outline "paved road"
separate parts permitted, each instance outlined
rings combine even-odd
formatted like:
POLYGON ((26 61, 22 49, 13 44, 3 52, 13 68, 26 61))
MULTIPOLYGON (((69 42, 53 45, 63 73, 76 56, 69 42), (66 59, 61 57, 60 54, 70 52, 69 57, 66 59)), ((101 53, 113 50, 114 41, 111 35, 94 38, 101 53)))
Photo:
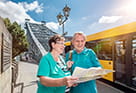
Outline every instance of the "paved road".
POLYGON ((24 62, 20 61, 22 62, 19 62, 19 74, 17 80, 16 86, 14 90, 14 93, 36 93, 37 87, 37 82, 36 84, 37 77, 36 76, 38 65, 36 64, 24 62))
MULTIPOLYGON (((19 77, 18 75, 16 86, 14 90, 14 93, 36 93, 37 87, 37 83, 36 81, 38 80, 36 76, 38 65, 36 64, 25 62, 19 62, 19 77)), ((122 92, 121 91, 114 88, 100 81, 97 81, 98 91, 98 93, 124 93, 122 92)))
POLYGON ((109 85, 97 80, 97 83, 98 93, 125 93, 123 92, 122 91, 115 88, 111 86, 109 86, 109 85))

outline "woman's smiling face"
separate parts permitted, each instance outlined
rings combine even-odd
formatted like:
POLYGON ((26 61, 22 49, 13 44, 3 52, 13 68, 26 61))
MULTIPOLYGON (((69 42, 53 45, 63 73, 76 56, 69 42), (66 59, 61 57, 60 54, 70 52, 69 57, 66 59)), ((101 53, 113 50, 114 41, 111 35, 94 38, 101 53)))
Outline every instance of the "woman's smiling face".
POLYGON ((57 41, 57 42, 52 44, 53 48, 53 50, 54 50, 58 53, 60 54, 63 53, 65 46, 64 45, 64 41, 62 39, 61 41, 57 41))

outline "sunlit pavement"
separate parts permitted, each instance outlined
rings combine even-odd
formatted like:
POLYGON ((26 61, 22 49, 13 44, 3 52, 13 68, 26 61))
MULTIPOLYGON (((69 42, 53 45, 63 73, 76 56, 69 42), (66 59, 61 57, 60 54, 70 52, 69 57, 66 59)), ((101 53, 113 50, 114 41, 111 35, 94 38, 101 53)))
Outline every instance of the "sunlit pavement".
POLYGON ((20 63, 19 61, 19 73, 18 71, 19 74, 17 80, 16 85, 14 89, 14 93, 36 93, 37 87, 37 81, 36 83, 37 79, 36 75, 38 66, 39 65, 35 64, 21 61, 20 63))
MULTIPOLYGON (((20 61, 19 64, 19 72, 18 72, 19 74, 17 79, 16 86, 14 89, 14 93, 36 93, 37 87, 37 82, 38 78, 36 76, 38 65, 31 62, 26 62, 20 61)), ((125 92, 121 92, 121 91, 110 86, 100 81, 97 81, 97 83, 98 93, 123 93, 125 92)))
POLYGON ((123 92, 122 91, 115 88, 111 86, 109 86, 109 85, 97 80, 97 83, 98 93, 125 93, 123 92))

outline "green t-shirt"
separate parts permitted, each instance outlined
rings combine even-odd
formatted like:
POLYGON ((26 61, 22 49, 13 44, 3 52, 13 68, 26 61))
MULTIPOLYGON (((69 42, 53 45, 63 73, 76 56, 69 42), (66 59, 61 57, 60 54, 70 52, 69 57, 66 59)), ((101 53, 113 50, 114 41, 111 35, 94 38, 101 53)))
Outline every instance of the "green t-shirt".
MULTIPOLYGON (((75 67, 87 68, 96 67, 101 67, 101 65, 94 51, 91 49, 84 48, 84 49, 81 53, 77 53, 76 50, 73 50, 72 53, 72 61, 74 62, 71 69, 72 73, 74 71, 75 67)), ((70 93, 98 93, 97 90, 96 84, 95 80, 91 80, 86 82, 80 83, 76 86, 71 88, 70 93)), ((66 63, 69 59, 69 51, 66 55, 66 63)))
MULTIPOLYGON (((66 65, 62 57, 60 56, 61 61, 63 62, 63 67, 61 64, 61 68, 59 64, 58 66, 59 63, 56 62, 53 58, 53 57, 50 52, 48 53, 44 56, 41 58, 39 65, 37 76, 45 76, 53 78, 60 78, 64 77, 71 74, 69 73, 71 72, 65 71, 63 71, 62 68, 64 69, 66 66, 66 65)), ((64 93, 65 91, 66 86, 54 87, 49 87, 42 85, 39 81, 38 83, 38 88, 37 93, 64 93)))

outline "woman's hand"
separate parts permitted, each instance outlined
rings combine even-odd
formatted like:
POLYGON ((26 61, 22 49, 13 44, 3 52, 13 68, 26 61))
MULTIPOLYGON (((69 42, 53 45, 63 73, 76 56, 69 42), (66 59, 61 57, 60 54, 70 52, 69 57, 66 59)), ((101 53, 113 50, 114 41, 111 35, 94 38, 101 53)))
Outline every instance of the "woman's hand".
POLYGON ((77 77, 67 76, 68 77, 64 77, 64 85, 65 85, 69 87, 77 85, 74 83, 79 79, 77 77))
POLYGON ((72 61, 68 61, 67 63, 67 67, 70 68, 71 68, 74 62, 72 61))

